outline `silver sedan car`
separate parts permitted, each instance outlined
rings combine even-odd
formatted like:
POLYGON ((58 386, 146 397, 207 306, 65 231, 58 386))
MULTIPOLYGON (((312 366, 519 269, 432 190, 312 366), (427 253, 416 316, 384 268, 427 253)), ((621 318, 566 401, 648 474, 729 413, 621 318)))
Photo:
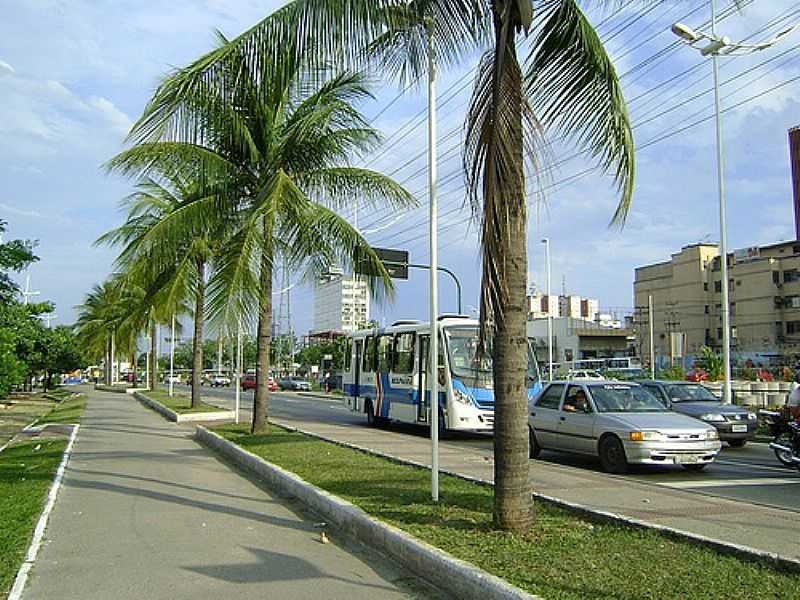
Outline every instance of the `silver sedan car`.
POLYGON ((722 446, 716 429, 694 418, 668 411, 653 395, 637 384, 611 381, 555 381, 546 386, 541 393, 529 402, 530 457, 536 458, 542 449, 563 451, 599 457, 604 470, 614 473, 624 473, 630 464, 680 465, 689 470, 698 471, 714 461, 722 446))

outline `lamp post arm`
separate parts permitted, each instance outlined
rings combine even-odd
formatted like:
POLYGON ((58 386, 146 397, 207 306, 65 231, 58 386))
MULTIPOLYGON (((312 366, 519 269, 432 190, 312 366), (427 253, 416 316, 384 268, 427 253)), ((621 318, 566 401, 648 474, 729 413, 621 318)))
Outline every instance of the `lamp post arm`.
MULTIPOLYGON (((458 314, 462 314, 462 288, 460 282, 457 277, 452 271, 445 267, 437 266, 437 271, 444 272, 450 276, 456 285, 457 291, 458 314)), ((416 268, 429 270, 431 269, 430 265, 418 264, 408 264, 407 267, 412 268, 416 268)))

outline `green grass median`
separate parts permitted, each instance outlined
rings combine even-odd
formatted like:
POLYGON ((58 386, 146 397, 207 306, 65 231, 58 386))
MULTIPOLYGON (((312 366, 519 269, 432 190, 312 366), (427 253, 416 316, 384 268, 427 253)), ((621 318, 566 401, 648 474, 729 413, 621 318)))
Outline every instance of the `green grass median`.
POLYGON ((450 476, 440 477, 440 503, 430 502, 430 471, 408 466, 274 427, 268 435, 251 435, 245 425, 225 425, 213 430, 244 448, 357 505, 370 514, 530 592, 551 599, 727 598, 755 599, 800 598, 800 578, 759 563, 750 562, 688 542, 680 541, 653 531, 587 520, 561 509, 539 502, 536 507, 536 524, 524 537, 495 530, 492 526, 492 489, 450 476))
MULTIPOLYGON (((0 597, 4 598, 9 592, 20 565, 23 561, 37 521, 44 506, 49 489, 67 444, 66 437, 59 435, 53 437, 47 436, 31 438, 12 444, 0 453, 0 597)), ((61 399, 58 403, 51 402, 49 411, 38 419, 37 424, 58 423, 78 423, 85 407, 87 398, 82 394, 75 394, 61 390, 47 395, 61 399)))
POLYGON ((191 405, 191 396, 184 393, 175 393, 170 397, 168 391, 162 390, 147 390, 140 393, 164 405, 179 414, 195 413, 202 412, 216 412, 225 410, 213 405, 201 402, 199 406, 194 408, 191 405))

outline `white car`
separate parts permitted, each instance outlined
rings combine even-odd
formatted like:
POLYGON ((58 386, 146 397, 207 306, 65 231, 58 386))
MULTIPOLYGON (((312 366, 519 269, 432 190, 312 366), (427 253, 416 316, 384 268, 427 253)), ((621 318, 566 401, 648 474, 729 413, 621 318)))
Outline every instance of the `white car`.
POLYGON ((721 448, 718 431, 713 427, 689 416, 669 411, 650 393, 637 384, 612 381, 555 381, 546 386, 538 396, 529 402, 529 428, 531 457, 536 458, 542 449, 575 453, 599 457, 604 470, 613 473, 625 473, 629 464, 680 465, 688 470, 698 471, 714 461, 721 448))
POLYGON ((231 379, 227 376, 218 374, 211 376, 210 383, 212 387, 227 387, 231 385, 231 379))
POLYGON ((567 374, 565 379, 570 380, 604 380, 605 378, 601 373, 595 370, 570 370, 567 374))
POLYGON ((170 383, 179 384, 182 382, 181 377, 180 375, 173 375, 171 376, 167 375, 165 379, 165 383, 170 383))

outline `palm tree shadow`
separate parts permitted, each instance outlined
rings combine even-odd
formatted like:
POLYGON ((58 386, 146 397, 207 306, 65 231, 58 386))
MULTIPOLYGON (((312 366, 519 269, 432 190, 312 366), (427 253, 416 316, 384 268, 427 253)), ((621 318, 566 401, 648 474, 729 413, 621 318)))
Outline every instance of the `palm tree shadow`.
POLYGON ((316 579, 335 581, 359 587, 367 587, 388 592, 396 591, 395 587, 389 584, 381 585, 370 583, 354 578, 349 578, 325 572, 312 562, 300 557, 279 552, 275 552, 259 548, 245 547, 247 551, 254 555, 255 561, 247 563, 203 566, 189 566, 183 568, 194 573, 233 583, 267 583, 271 582, 316 579))

